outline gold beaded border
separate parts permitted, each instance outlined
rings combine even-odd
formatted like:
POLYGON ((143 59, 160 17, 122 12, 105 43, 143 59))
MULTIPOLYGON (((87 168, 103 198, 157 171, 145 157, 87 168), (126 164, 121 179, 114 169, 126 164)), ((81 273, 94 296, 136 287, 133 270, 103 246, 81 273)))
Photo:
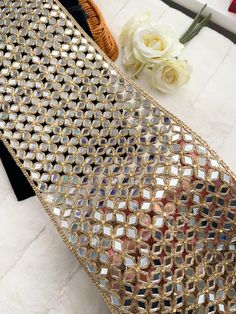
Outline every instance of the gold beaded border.
MULTIPOLYGON (((219 156, 214 150, 210 148, 206 141, 204 140, 182 121, 163 107, 151 96, 141 88, 116 66, 114 62, 110 60, 95 42, 91 39, 74 18, 58 0, 53 0, 57 5, 71 20, 74 26, 78 28, 83 36, 87 39, 90 44, 96 48, 96 49, 110 65, 114 69, 130 83, 138 91, 154 105, 159 109, 165 114, 169 116, 172 120, 178 124, 184 129, 193 135, 196 140, 201 144, 205 146, 211 154, 219 163, 230 176, 236 181, 236 176, 234 173, 219 156)), ((37 188, 35 184, 22 165, 22 164, 11 147, 0 131, 0 138, 5 146, 8 150, 15 161, 17 165, 21 170, 31 185, 46 212, 51 220, 55 226, 57 231, 65 244, 72 253, 83 267, 86 272, 95 286, 97 287, 100 294, 104 300, 110 310, 112 314, 119 314, 119 312, 115 310, 110 300, 98 284, 92 274, 88 272, 83 260, 79 258, 74 248, 68 240, 63 230, 59 225, 50 210, 50 208, 37 188)))
POLYGON ((58 0, 53 0, 61 9, 72 21, 74 25, 78 28, 83 36, 87 39, 90 44, 96 48, 96 49, 104 58, 109 64, 114 69, 130 83, 134 86, 134 88, 138 91, 154 105, 159 109, 165 114, 169 116, 175 122, 188 132, 192 134, 196 140, 198 140, 200 144, 204 145, 212 155, 219 163, 225 170, 229 174, 231 175, 234 180, 236 180, 236 174, 230 169, 219 155, 212 149, 209 146, 205 140, 189 127, 181 120, 173 114, 171 113, 161 105, 157 101, 134 82, 128 77, 128 75, 120 70, 113 61, 108 58, 108 57, 86 32, 85 32, 74 18, 58 0))
POLYGON ((95 281, 95 276, 88 272, 84 261, 78 256, 74 247, 68 240, 63 230, 59 225, 51 211, 49 206, 38 189, 33 181, 23 166, 19 159, 16 155, 14 151, 6 140, 1 132, 0 133, 0 139, 8 150, 15 162, 29 182, 38 198, 39 198, 40 202, 48 215, 50 219, 55 226, 57 231, 65 244, 67 247, 77 259, 90 278, 91 278, 92 282, 99 291, 101 295, 108 307, 111 311, 112 314, 118 314, 118 312, 114 310, 114 308, 110 300, 98 284, 96 280, 95 281))

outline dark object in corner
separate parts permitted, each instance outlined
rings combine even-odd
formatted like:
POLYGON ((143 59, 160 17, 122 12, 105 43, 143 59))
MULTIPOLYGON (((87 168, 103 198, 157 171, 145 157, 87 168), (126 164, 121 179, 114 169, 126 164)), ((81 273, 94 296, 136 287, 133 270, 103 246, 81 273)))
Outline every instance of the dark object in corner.
POLYGON ((236 0, 233 0, 230 6, 229 7, 228 11, 234 13, 236 13, 236 0))

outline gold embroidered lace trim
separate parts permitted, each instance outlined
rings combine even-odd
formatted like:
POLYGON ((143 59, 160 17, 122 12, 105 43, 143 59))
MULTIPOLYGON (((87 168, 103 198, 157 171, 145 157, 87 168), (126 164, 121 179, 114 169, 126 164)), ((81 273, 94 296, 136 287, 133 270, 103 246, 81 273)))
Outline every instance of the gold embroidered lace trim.
POLYGON ((235 217, 236 201, 235 176, 201 138, 137 87, 109 61, 97 46, 83 31, 76 22, 57 0, 44 0, 10 1, 0 1, 0 109, 0 132, 2 140, 30 182, 65 243, 76 256, 90 276, 113 313, 234 313, 236 309, 235 274, 235 217))

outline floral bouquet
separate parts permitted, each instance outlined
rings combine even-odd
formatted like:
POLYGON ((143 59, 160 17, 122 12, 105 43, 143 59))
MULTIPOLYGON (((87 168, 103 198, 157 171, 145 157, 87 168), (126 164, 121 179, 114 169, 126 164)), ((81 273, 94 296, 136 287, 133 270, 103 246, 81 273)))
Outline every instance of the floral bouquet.
POLYGON ((180 56, 182 52, 185 44, 198 34, 202 27, 206 26, 210 19, 210 15, 204 18, 201 15, 206 6, 205 5, 185 33, 179 38, 174 29, 171 25, 157 25, 152 22, 150 13, 133 17, 125 24, 120 35, 120 42, 124 49, 123 56, 123 65, 132 77, 137 77, 142 70, 146 67, 150 72, 150 78, 152 86, 164 93, 172 93, 177 89, 185 84, 189 81, 191 73, 191 68, 187 61, 180 56))

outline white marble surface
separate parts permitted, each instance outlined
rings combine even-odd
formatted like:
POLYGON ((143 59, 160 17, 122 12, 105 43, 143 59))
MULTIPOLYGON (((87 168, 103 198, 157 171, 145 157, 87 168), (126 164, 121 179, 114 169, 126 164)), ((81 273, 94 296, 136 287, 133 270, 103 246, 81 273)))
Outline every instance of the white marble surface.
MULTIPOLYGON (((17 202, 4 171, 0 162, 0 314, 105 314, 109 312, 101 298, 75 259, 65 247, 36 197, 31 198, 22 202, 17 202)), ((137 83, 148 91, 166 108, 182 119, 205 139, 231 167, 236 172, 236 48, 232 42, 210 29, 204 29, 199 36, 186 47, 185 54, 192 64, 193 70, 192 79, 188 85, 173 95, 163 95, 149 88, 142 76, 137 83)), ((113 33, 117 37, 122 26, 131 15, 148 9, 153 12, 154 17, 166 23, 171 21, 180 34, 190 22, 190 18, 179 12, 170 8, 158 0, 109 0, 97 0, 113 33)), ((116 64, 120 65, 120 57, 116 64)))

